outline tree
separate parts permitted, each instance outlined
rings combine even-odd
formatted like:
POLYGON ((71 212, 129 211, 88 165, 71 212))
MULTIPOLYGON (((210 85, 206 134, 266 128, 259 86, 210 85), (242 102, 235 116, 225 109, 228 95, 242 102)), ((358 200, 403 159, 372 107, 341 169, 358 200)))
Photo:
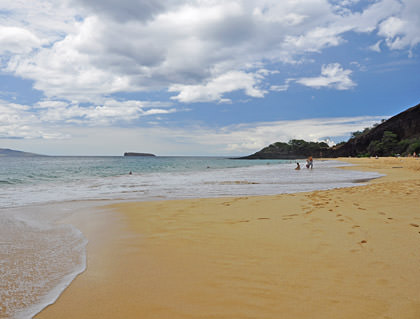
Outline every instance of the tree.
POLYGON ((407 151, 408 154, 413 154, 415 151, 418 155, 420 152, 420 138, 418 139, 417 139, 412 143, 408 146, 407 151))
POLYGON ((396 153, 396 149, 398 144, 398 135, 390 131, 384 131, 383 136, 381 141, 383 144, 384 151, 385 155, 389 155, 387 156, 393 155, 396 153))
POLYGON ((372 128, 367 127, 362 130, 364 131, 360 131, 352 132, 351 134, 351 138, 355 138, 360 136, 363 135, 364 135, 371 131, 372 128))
POLYGON ((367 148, 367 150, 371 156, 383 156, 384 154, 384 148, 382 143, 378 140, 375 140, 371 141, 367 148))

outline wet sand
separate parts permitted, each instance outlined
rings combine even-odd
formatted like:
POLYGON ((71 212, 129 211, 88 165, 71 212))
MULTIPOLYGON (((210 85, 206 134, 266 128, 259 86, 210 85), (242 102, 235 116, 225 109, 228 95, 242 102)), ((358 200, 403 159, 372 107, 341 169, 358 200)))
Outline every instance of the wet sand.
POLYGON ((420 160, 411 158, 342 159, 359 166, 347 169, 374 171, 388 175, 372 181, 365 186, 304 193, 269 196, 127 203, 115 204, 87 215, 75 215, 69 220, 89 238, 87 270, 77 278, 55 303, 36 316, 40 319, 59 318, 172 318, 291 318, 420 318, 420 160))

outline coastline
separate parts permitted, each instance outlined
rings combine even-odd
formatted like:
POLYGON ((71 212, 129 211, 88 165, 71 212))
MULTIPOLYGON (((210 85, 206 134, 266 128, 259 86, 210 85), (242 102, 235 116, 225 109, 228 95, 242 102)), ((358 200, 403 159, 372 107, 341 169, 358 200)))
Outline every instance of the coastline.
POLYGON ((34 318, 248 318, 357 318, 418 318, 420 314, 420 298, 418 288, 420 284, 419 254, 420 236, 420 209, 417 202, 420 197, 420 159, 339 159, 360 166, 346 167, 342 169, 376 171, 387 176, 372 180, 364 186, 303 193, 248 197, 124 203, 109 205, 91 214, 75 214, 66 221, 76 226, 89 240, 87 270, 76 278, 55 303, 42 311, 34 318))

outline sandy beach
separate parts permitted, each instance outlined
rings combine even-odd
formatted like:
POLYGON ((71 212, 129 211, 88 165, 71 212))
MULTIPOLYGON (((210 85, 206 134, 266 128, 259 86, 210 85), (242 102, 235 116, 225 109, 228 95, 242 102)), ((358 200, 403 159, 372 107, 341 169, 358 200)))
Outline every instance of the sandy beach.
POLYGON ((75 279, 54 304, 48 307, 35 317, 39 319, 76 318, 157 318, 162 319, 193 318, 294 318, 420 318, 420 159, 407 158, 355 159, 341 159, 358 166, 343 168, 379 172, 387 176, 369 182, 364 186, 312 192, 271 196, 123 203, 99 208, 88 214, 75 214, 68 221, 81 230, 89 240, 87 270, 75 279))

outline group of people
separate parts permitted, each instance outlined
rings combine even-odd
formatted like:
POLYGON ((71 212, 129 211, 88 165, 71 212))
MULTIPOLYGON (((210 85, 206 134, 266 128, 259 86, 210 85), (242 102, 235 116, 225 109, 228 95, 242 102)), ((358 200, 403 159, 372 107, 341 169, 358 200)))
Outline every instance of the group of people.
MULTIPOLYGON (((311 168, 312 170, 313 166, 313 159, 311 155, 306 161, 306 168, 310 169, 308 168, 311 168)), ((295 170, 299 170, 301 169, 300 164, 299 162, 295 163, 297 164, 297 168, 296 166, 295 170)))

